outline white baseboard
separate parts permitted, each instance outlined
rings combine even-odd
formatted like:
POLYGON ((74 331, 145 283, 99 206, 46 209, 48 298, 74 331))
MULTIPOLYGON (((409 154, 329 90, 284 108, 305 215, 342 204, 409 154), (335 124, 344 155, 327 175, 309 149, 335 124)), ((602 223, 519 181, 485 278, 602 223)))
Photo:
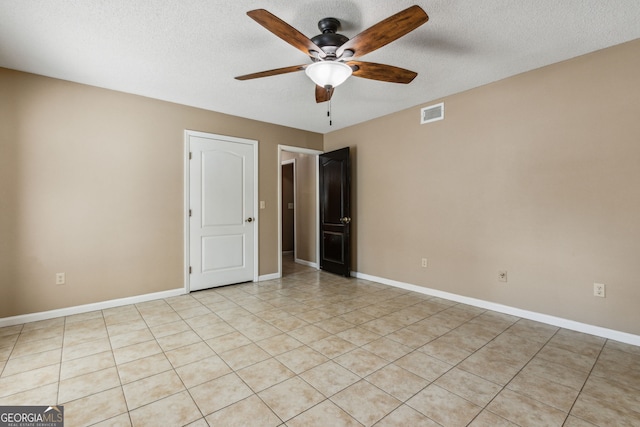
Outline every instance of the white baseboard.
POLYGON ((490 310, 544 323, 563 328, 593 335, 633 345, 640 346, 640 336, 632 334, 583 323, 567 319, 521 309, 478 299, 463 296, 438 290, 415 285, 379 277, 357 272, 351 272, 352 276, 358 278, 428 295, 490 310))
POLYGON ((33 313, 3 318, 0 318, 0 327, 10 326, 59 317, 72 315, 122 306, 182 295, 187 293, 184 288, 180 288, 171 290, 117 299, 71 307, 52 310, 43 312, 33 313))
POLYGON ((318 269, 318 264, 313 262, 296 258, 295 261, 295 263, 318 269))
MULTIPOLYGON (((640 346, 640 336, 597 326, 504 305, 411 284, 352 271, 351 276, 358 278, 453 301, 548 324, 613 340, 633 345, 640 346)), ((3 327, 83 313, 178 296, 186 294, 184 287, 171 290, 117 299, 48 311, 21 315, 4 318, 0 318, 0 327, 3 327)), ((274 280, 281 277, 278 273, 259 276, 258 281, 274 280)), ((316 264, 303 261, 306 265, 317 268, 316 264)))
POLYGON ((273 280, 281 278, 281 275, 278 273, 274 273, 270 274, 264 275, 259 276, 258 281, 259 282, 264 281, 273 280))

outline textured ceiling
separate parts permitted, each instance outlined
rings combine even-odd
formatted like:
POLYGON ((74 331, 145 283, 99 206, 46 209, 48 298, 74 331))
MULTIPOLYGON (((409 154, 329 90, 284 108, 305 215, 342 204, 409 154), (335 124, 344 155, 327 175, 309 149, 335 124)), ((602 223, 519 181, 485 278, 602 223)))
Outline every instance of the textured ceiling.
POLYGON ((640 0, 434 0, 430 1, 320 0, 295 1, 137 0, 0 0, 0 66, 105 88, 122 91, 311 131, 325 133, 420 104, 513 75, 640 37, 640 0), (247 16, 246 11, 259 8, 267 9, 309 37, 318 34, 317 21, 325 17, 337 17, 342 23, 341 33, 350 38, 379 21, 414 4, 420 5, 429 15, 430 21, 406 36, 361 58, 368 61, 398 66, 418 72, 418 76, 409 86, 352 77, 335 91, 332 102, 333 126, 328 126, 327 103, 315 104, 313 83, 301 72, 237 82, 234 76, 309 62, 308 57, 270 33, 247 16))

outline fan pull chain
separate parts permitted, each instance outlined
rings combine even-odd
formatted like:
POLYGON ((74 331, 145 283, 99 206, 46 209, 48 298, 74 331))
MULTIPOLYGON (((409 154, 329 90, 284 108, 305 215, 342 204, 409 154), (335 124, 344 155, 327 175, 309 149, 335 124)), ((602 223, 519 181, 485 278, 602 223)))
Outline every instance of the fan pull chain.
POLYGON ((330 98, 328 108, 327 115, 329 119, 329 125, 332 126, 332 119, 331 104, 331 100, 330 98))

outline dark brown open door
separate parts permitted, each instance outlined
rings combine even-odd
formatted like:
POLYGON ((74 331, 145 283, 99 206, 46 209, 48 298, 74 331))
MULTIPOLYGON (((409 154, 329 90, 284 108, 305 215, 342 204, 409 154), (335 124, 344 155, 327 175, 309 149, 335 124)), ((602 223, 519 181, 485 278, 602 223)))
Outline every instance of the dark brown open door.
POLYGON ((350 168, 349 147, 320 155, 319 160, 320 215, 320 268, 329 272, 349 277, 350 273, 350 168))

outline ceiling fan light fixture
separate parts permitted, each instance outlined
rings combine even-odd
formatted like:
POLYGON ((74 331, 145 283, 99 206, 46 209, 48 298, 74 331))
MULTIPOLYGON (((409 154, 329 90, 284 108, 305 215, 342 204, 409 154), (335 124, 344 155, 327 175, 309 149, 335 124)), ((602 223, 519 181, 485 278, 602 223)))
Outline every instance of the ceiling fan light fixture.
POLYGON ((352 68, 343 62, 333 61, 318 61, 306 67, 305 72, 310 79, 317 85, 321 87, 325 87, 329 86, 334 88, 345 82, 352 73, 352 68))

